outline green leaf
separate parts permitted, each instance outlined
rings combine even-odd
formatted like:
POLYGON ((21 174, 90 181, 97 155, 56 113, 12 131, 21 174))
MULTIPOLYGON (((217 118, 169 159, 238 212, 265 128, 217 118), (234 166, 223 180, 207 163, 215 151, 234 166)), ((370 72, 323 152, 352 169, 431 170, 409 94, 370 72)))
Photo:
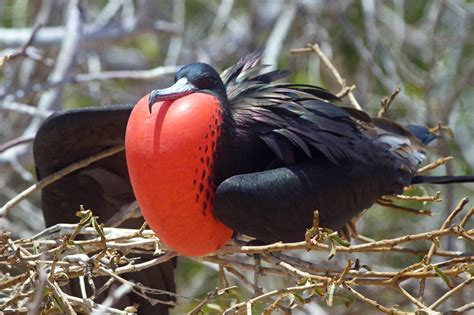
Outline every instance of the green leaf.
POLYGON ((94 216, 90 218, 92 219, 91 220, 92 226, 97 233, 100 237, 101 239, 105 239, 105 234, 104 234, 102 226, 97 222, 97 218, 98 217, 94 216))
POLYGON ((43 292, 43 296, 46 297, 50 295, 51 294, 51 290, 47 287, 44 287, 43 292))
MULTIPOLYGON (((206 305, 206 309, 207 308, 211 310, 218 311, 216 312, 223 313, 224 311, 224 309, 218 304, 214 303, 210 303, 206 305)), ((205 313, 207 313, 206 311, 205 313)))
POLYGON ((350 245, 350 243, 345 240, 341 238, 340 237, 337 233, 337 232, 330 234, 329 237, 332 241, 333 240, 339 244, 345 247, 349 247, 350 245))
POLYGON ((449 277, 438 267, 433 265, 434 266, 432 266, 435 272, 446 284, 449 288, 453 288, 453 285, 449 277))
POLYGON ((318 295, 322 297, 325 295, 325 291, 324 288, 320 287, 316 287, 314 290, 314 292, 318 295))
POLYGON ((305 302, 304 298, 300 295, 296 293, 292 293, 288 296, 291 302, 291 304, 297 304, 299 306, 304 306, 305 302))
POLYGON ((80 220, 79 224, 81 225, 85 225, 92 217, 92 211, 90 210, 84 210, 83 206, 81 206, 79 211, 76 212, 76 216, 80 218, 80 220))
POLYGON ((300 279, 297 283, 298 286, 301 286, 306 285, 311 283, 310 279, 308 277, 304 277, 300 279))
POLYGON ((52 295, 54 303, 62 312, 65 312, 65 307, 60 299, 53 295, 52 295))

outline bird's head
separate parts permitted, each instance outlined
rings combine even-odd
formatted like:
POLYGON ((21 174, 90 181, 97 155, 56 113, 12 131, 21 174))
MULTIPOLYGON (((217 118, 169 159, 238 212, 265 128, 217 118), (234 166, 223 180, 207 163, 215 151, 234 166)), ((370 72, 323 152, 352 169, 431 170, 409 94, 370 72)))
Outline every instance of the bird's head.
POLYGON ((156 102, 174 100, 198 91, 201 92, 210 93, 216 96, 221 102, 227 100, 226 91, 225 86, 220 76, 213 67, 205 63, 194 63, 183 66, 176 74, 174 85, 168 88, 153 90, 149 95, 148 105, 150 112, 152 107, 156 102))

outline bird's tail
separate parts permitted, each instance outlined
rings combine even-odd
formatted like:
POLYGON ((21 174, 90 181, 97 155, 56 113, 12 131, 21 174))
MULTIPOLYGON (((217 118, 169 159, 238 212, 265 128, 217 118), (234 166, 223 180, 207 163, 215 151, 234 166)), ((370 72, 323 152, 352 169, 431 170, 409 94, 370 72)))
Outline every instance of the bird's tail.
POLYGON ((407 129, 421 142, 425 145, 427 145, 437 138, 440 138, 440 136, 430 131, 427 127, 419 125, 415 125, 411 124, 406 126, 407 129))
POLYGON ((414 176, 411 182, 413 184, 419 184, 423 183, 432 184, 442 184, 461 183, 465 183, 474 182, 474 177, 473 175, 467 176, 423 176, 419 175, 421 176, 414 176))

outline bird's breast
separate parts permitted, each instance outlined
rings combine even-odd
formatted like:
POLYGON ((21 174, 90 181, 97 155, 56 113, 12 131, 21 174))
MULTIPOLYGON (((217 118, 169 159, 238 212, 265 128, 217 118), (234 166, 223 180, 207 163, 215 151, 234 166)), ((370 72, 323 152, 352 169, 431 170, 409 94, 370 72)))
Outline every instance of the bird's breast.
POLYGON ((168 246, 184 255, 197 256, 207 254, 220 248, 230 239, 232 231, 214 218, 212 211, 212 203, 215 192, 213 177, 214 152, 218 142, 222 123, 222 110, 217 99, 213 96, 201 93, 195 93, 173 101, 154 103, 151 114, 148 109, 148 95, 139 101, 132 112, 128 122, 126 134, 126 151, 127 163, 134 192, 146 221, 162 241, 168 246))

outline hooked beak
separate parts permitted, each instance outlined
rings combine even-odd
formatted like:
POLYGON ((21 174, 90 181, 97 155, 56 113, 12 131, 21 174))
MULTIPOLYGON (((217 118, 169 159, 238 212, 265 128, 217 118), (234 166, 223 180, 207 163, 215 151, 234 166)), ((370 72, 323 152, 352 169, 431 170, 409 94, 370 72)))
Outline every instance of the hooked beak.
POLYGON ((151 114, 153 104, 160 101, 173 100, 180 98, 184 96, 192 93, 198 90, 198 88, 187 80, 185 77, 184 77, 175 82, 175 84, 168 88, 155 90, 151 91, 149 95, 149 101, 148 103, 149 111, 151 114))

